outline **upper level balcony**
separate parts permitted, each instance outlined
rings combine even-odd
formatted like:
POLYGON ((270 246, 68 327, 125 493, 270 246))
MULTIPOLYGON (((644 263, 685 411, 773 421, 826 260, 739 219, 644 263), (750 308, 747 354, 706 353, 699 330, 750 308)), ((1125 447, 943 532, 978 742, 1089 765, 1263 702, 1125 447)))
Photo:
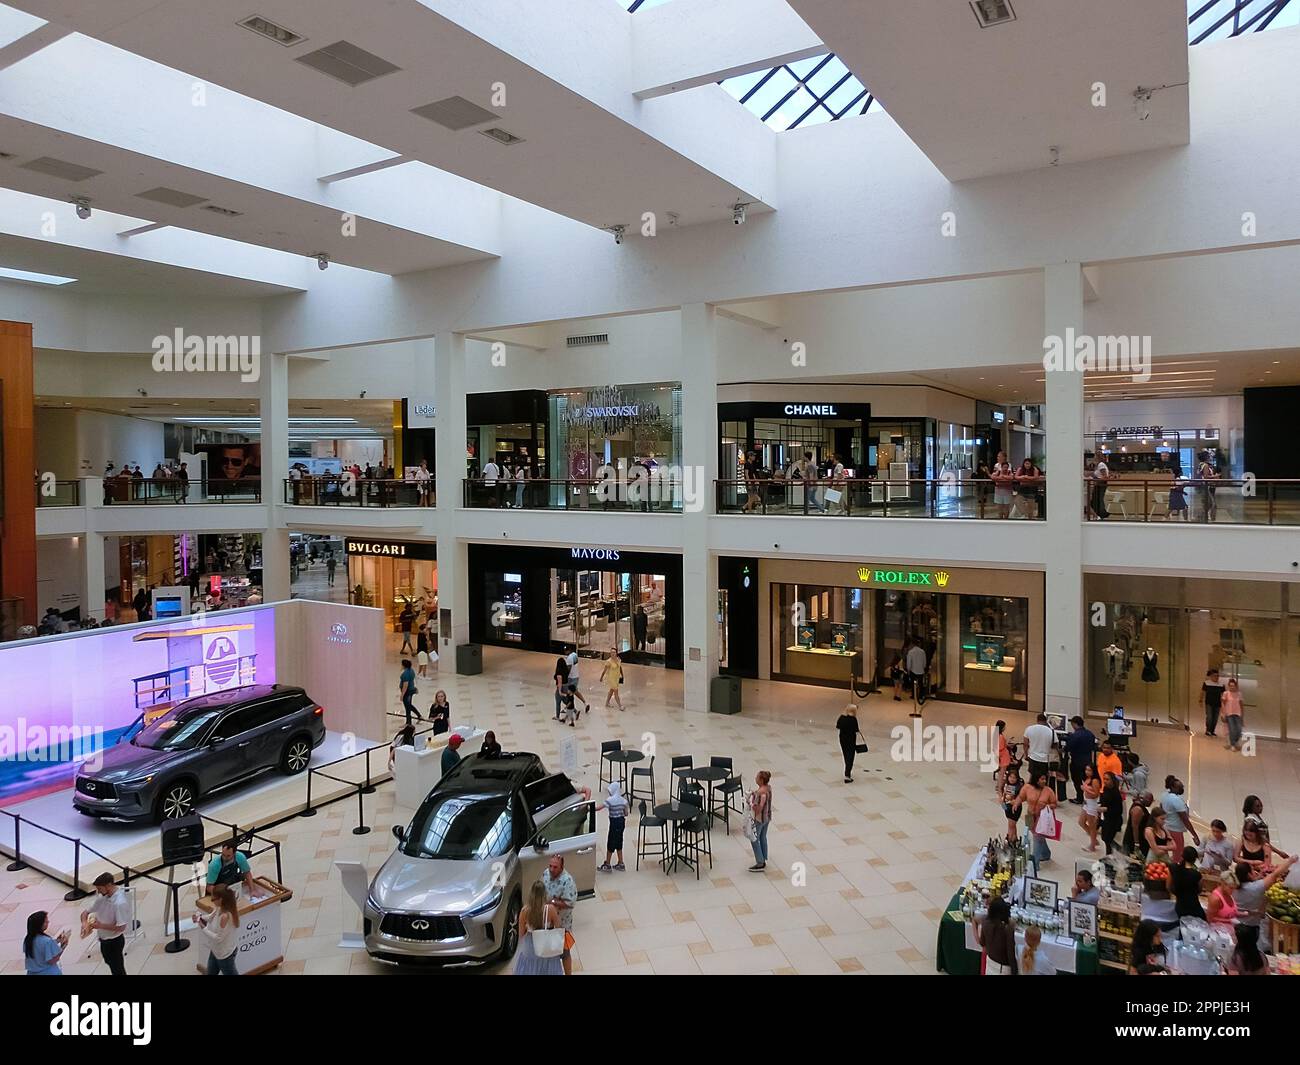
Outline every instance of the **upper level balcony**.
POLYGON ((355 477, 348 473, 285 479, 283 483, 283 501, 286 505, 301 506, 389 508, 409 508, 434 507, 436 500, 433 479, 419 481, 399 479, 355 477))

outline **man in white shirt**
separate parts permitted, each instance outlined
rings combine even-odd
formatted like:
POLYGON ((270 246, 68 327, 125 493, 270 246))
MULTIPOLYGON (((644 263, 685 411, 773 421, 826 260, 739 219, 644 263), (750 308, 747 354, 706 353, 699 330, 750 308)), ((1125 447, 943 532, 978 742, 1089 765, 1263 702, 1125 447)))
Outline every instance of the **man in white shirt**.
POLYGON ((101 954, 112 976, 126 976, 124 962, 125 932, 130 928, 132 907, 125 891, 116 885, 112 874, 106 872, 97 876, 93 883, 97 897, 90 909, 82 913, 82 933, 83 939, 92 929, 98 937, 101 954))
POLYGON ((1052 728, 1048 725, 1046 715, 1040 713, 1035 724, 1025 728, 1024 736, 1028 749, 1028 756, 1031 783, 1035 781, 1039 773, 1048 773, 1054 734, 1052 728))
POLYGON ((832 504, 838 512, 843 513, 847 511, 847 501, 845 497, 847 489, 844 465, 837 455, 832 454, 829 458, 832 464, 830 476, 831 489, 839 493, 840 497, 838 503, 832 504))
POLYGON ((924 702, 921 685, 928 670, 928 664, 926 652, 920 642, 915 642, 906 652, 904 662, 915 697, 918 702, 924 702))
POLYGON ((501 475, 500 468, 494 459, 489 458, 482 469, 482 479, 486 495, 491 505, 499 506, 500 502, 497 485, 501 475))
POLYGON ((432 473, 428 468, 427 461, 422 459, 420 465, 415 471, 414 476, 422 507, 431 504, 431 495, 432 473))
POLYGON ((1092 472, 1093 483, 1092 492, 1092 508, 1099 520, 1105 520, 1110 516, 1106 504, 1106 484, 1110 476, 1109 469, 1103 458, 1098 458, 1092 472))

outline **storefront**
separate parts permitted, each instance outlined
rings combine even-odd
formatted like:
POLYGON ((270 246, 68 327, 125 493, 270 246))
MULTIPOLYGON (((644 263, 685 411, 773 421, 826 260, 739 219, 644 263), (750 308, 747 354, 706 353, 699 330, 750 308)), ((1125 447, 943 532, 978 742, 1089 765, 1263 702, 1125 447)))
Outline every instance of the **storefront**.
POLYGON ((348 600, 349 604, 383 609, 389 631, 399 631, 399 618, 405 606, 409 605, 418 613, 428 613, 436 617, 438 596, 436 543, 429 541, 401 541, 354 537, 346 537, 348 600))
POLYGON ((466 399, 468 477, 477 478, 488 461, 495 461, 499 468, 513 472, 521 466, 525 467, 528 480, 547 478, 547 441, 550 407, 548 393, 533 390, 468 395, 466 399))
POLYGON ((919 642, 927 653, 933 698, 1035 711, 1043 707, 1043 576, 1040 572, 920 566, 871 560, 844 562, 759 559, 758 673, 763 678, 835 687, 847 686, 852 675, 874 679, 883 688, 890 687, 889 667, 908 642, 919 642))
MULTIPOLYGON (((674 383, 608 386, 579 391, 554 392, 549 395, 549 477, 554 480, 592 480, 602 466, 630 468, 638 461, 652 468, 681 466, 681 385, 674 383)), ((551 505, 565 505, 558 494, 566 489, 553 485, 551 505)))
POLYGON ((1290 722, 1287 708, 1300 696, 1300 589, 1290 583, 1086 573, 1085 594, 1092 613, 1087 632, 1086 671, 1088 713, 1106 716, 1122 705, 1128 718, 1204 731, 1201 689, 1209 669, 1219 670, 1221 684, 1236 679, 1242 699, 1244 730, 1262 737, 1294 739, 1300 732, 1300 721, 1290 722))
POLYGON ((681 556, 627 551, 602 545, 578 545, 562 548, 513 547, 470 544, 469 548, 470 628, 472 641, 539 651, 577 650, 596 657, 615 647, 627 661, 682 667, 681 598, 681 556))

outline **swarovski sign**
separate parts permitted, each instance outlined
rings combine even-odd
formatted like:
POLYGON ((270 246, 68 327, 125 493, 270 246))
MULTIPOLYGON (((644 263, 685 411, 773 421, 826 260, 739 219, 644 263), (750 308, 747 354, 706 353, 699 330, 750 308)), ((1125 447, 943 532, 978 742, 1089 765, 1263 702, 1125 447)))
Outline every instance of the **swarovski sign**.
POLYGON ((617 432, 630 426, 654 422, 662 418, 658 404, 632 401, 622 388, 614 386, 606 386, 583 393, 580 403, 573 403, 567 408, 566 419, 571 425, 598 428, 606 432, 617 432))

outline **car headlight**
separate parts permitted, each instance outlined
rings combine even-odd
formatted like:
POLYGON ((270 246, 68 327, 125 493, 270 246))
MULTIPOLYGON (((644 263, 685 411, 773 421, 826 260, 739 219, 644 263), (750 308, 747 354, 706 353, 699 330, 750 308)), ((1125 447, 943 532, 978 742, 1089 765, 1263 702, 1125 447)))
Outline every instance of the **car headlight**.
POLYGON ((373 891, 369 891, 366 900, 367 906, 379 913, 384 913, 383 908, 374 896, 373 891))
POLYGON ((118 785, 120 790, 138 790, 144 788, 154 779, 153 774, 140 779, 125 781, 118 785))
POLYGON ((503 895, 503 891, 499 888, 483 902, 478 904, 462 913, 462 917, 473 917, 482 915, 493 910, 499 905, 503 895))

